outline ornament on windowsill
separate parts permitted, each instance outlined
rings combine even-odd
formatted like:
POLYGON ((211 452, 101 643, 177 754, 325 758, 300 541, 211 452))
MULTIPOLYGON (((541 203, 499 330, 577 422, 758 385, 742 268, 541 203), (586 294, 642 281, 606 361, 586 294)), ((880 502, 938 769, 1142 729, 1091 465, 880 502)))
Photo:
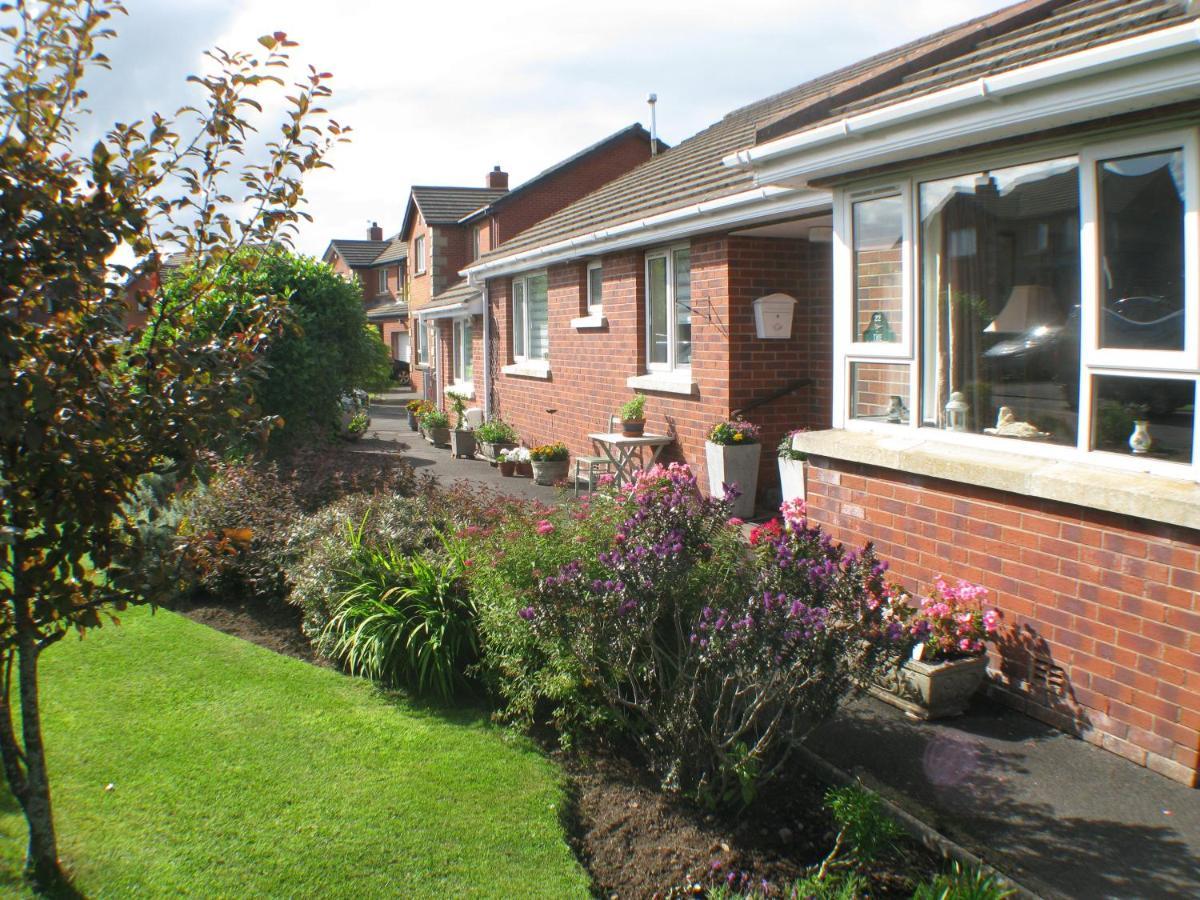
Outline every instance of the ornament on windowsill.
POLYGON ((907 411, 901 396, 897 395, 892 395, 890 399, 890 404, 886 414, 886 422, 896 424, 902 422, 904 415, 907 411))
POLYGON ((949 399, 944 408, 946 416, 945 429, 949 431, 962 432, 967 431, 967 415, 969 411, 969 405, 966 401, 965 396, 962 392, 955 391, 950 394, 949 399))
POLYGON ((1041 431, 1033 423, 1017 421, 1011 408, 1007 406, 1001 406, 998 413, 997 423, 994 428, 985 428, 984 433, 992 435, 1011 437, 1029 440, 1044 440, 1052 437, 1052 433, 1041 431))
POLYGON ((1149 432, 1149 420, 1134 420, 1134 429, 1128 441, 1130 447, 1133 454, 1138 455, 1144 455, 1148 453, 1152 447, 1153 441, 1152 437, 1149 432))

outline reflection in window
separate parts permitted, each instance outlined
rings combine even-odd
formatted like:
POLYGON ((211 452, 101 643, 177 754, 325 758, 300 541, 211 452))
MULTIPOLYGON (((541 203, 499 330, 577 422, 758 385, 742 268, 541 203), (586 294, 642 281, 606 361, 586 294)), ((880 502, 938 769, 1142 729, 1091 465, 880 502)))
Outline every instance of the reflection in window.
POLYGON ((901 341, 903 309, 902 271, 903 203, 899 195, 854 203, 853 208, 853 247, 855 282, 854 305, 854 340, 868 343, 901 341))
POLYGON ((983 432, 1021 439, 1073 444, 1077 441, 1080 289, 1078 167, 1074 158, 1006 168, 927 183, 920 185, 921 299, 923 341, 921 414, 923 423, 953 430, 983 432))
POLYGON ((1094 379, 1095 393, 1093 404, 1093 448, 1146 458, 1188 463, 1192 458, 1196 384, 1190 380, 1158 379, 1115 376, 1101 376, 1094 379))
POLYGON ((1182 350, 1184 346, 1184 195, 1182 151, 1177 150, 1102 161, 1097 165, 1102 244, 1100 346, 1106 348, 1182 350))
POLYGON ((909 402, 910 386, 909 365, 903 364, 864 362, 851 363, 850 379, 851 383, 850 410, 852 418, 897 424, 907 424, 910 420, 909 402))
POLYGON ((675 358, 674 362, 676 366, 689 366, 691 362, 691 327, 692 319, 690 265, 690 249, 681 249, 673 253, 675 331, 675 358))

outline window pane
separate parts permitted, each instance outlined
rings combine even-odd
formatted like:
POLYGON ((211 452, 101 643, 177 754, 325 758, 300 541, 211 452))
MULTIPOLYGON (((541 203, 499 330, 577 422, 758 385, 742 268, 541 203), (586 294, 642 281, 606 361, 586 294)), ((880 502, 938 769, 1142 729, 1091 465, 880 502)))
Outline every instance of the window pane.
POLYGON ((899 195, 856 203, 853 207, 853 242, 855 281, 854 322, 854 341, 871 342, 900 342, 903 322, 902 261, 903 204, 899 195))
POLYGON ((852 418, 900 424, 907 424, 910 420, 909 400, 910 386, 909 366, 904 364, 865 363, 851 363, 850 413, 852 418))
POLYGON ((547 295, 547 277, 543 275, 527 279, 527 312, 529 324, 529 357, 535 359, 546 359, 548 352, 548 318, 547 295))
POLYGON ((649 331, 648 362, 666 365, 669 361, 668 352, 667 277, 667 261, 665 257, 653 257, 648 260, 647 269, 647 287, 649 331))
POLYGON ((463 381, 471 381, 473 377, 473 367, 472 344, 473 339, 472 326, 468 320, 462 323, 462 375, 463 381))
POLYGON ((1094 379, 1095 390, 1092 439, 1094 449, 1185 463, 1192 462, 1193 437, 1195 414, 1195 385, 1194 381, 1101 376, 1094 379))
POLYGON ((1021 166, 921 184, 919 195, 921 223, 922 422, 936 427, 1075 445, 1078 427, 1080 266, 1078 240, 1078 165, 1071 159, 1021 166))
POLYGON ((513 280, 513 350, 514 356, 525 357, 525 305, 524 280, 513 280))
POLYGON ((598 267, 588 269, 588 303, 589 307, 599 307, 602 303, 602 269, 598 267))
POLYGON ((690 281, 690 250, 675 250, 674 257, 675 320, 675 366, 689 366, 691 362, 691 329, 692 315, 690 281))
POLYGON ((1100 345, 1106 348, 1177 350, 1184 349, 1184 212, 1183 155, 1180 150, 1102 161, 1098 167, 1102 245, 1100 345))

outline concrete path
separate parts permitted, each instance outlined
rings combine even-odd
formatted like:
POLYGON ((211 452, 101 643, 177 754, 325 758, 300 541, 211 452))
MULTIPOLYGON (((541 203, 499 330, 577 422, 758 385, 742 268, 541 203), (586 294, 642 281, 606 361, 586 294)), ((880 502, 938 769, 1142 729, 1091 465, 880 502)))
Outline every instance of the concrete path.
POLYGON ((991 701, 979 698, 964 717, 923 724, 872 698, 862 698, 812 735, 805 746, 830 763, 861 778, 866 784, 1032 890, 1046 897, 1099 898, 1200 898, 1200 790, 1188 788, 991 701))

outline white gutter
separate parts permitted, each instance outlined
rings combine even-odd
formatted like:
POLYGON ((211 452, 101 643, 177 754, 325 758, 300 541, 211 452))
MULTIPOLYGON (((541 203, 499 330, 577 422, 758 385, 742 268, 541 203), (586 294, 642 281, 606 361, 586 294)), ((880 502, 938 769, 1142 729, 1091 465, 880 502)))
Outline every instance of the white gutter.
POLYGON ((853 167, 893 161, 912 151, 930 152, 962 146, 966 139, 982 141, 1193 98, 1200 96, 1200 20, 1193 21, 1062 56, 872 110, 732 153, 722 160, 727 166, 754 168, 757 183, 807 184, 807 180, 853 167))
POLYGON ((584 256, 595 255, 676 239, 700 232, 730 227, 742 227, 788 214, 803 214, 827 210, 832 206, 829 192, 766 186, 722 197, 540 246, 501 258, 465 268, 458 274, 466 276, 471 284, 478 285, 490 278, 566 261, 584 256))

